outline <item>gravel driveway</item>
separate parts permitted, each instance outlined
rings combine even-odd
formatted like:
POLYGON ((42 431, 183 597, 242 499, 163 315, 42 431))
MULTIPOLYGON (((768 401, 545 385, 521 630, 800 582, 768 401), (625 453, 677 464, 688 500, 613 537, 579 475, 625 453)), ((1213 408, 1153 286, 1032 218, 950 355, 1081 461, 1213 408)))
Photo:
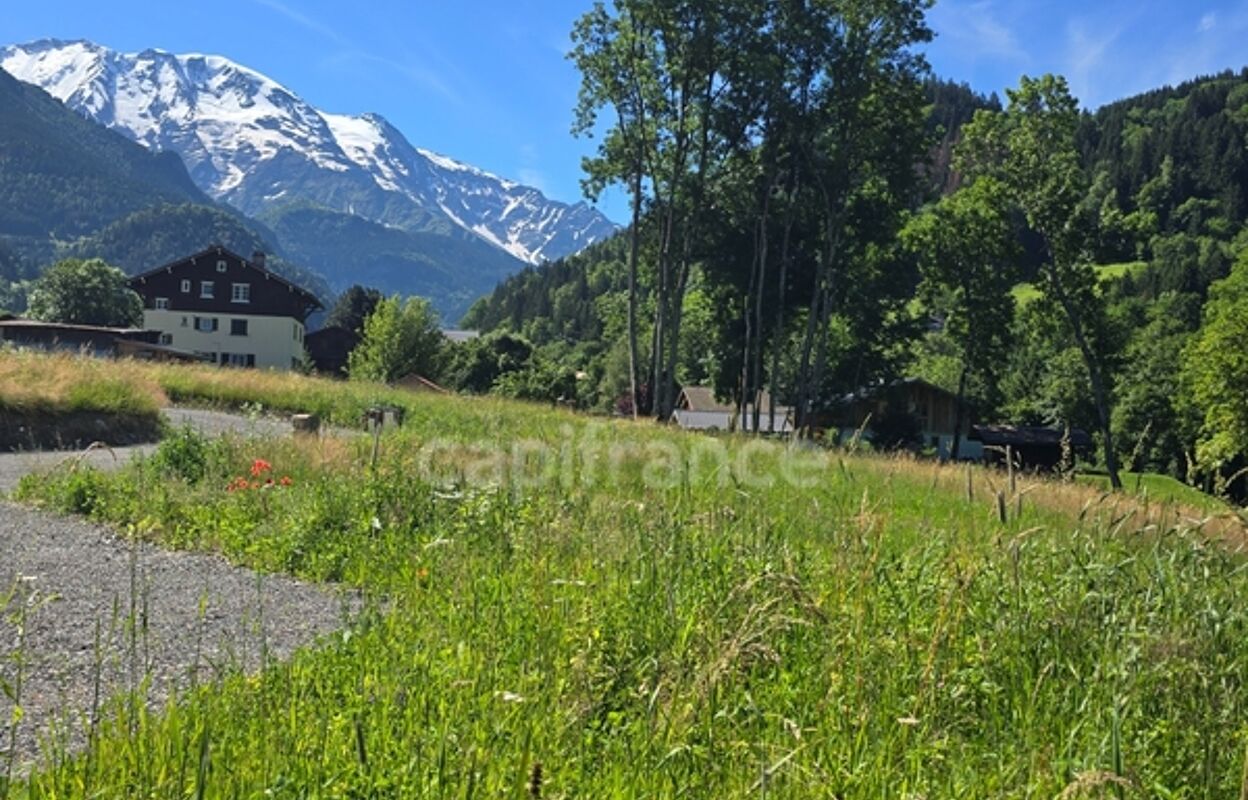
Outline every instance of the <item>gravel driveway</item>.
MULTIPOLYGON (((78 451, 49 451, 0 453, 0 495, 13 491, 22 476, 31 472, 46 470, 68 459, 81 458, 83 463, 100 468, 123 465, 136 453, 149 454, 155 450, 156 444, 93 450, 82 456, 78 451)), ((291 431, 290 423, 269 417, 252 418, 230 413, 188 408, 169 408, 162 412, 173 427, 188 425, 209 437, 229 432, 247 435, 284 435, 291 431)))
MULTIPOLYGON (((19 763, 29 763, 36 755, 38 736, 63 722, 71 746, 80 746, 94 707, 95 684, 98 677, 101 701, 150 677, 147 701, 156 706, 193 678, 207 681, 226 669, 256 670, 266 657, 284 658, 300 646, 342 626, 357 602, 340 592, 279 576, 261 576, 216 556, 170 551, 125 540, 107 527, 0 502, 0 678, 13 688, 20 669, 23 680, 20 701, 24 713, 15 747, 19 763), (19 633, 18 617, 25 616, 24 635, 19 633)), ((289 432, 285 423, 206 411, 177 409, 166 412, 175 425, 189 424, 209 435, 230 431, 261 434, 289 432)), ((57 463, 73 453, 0 454, 0 492, 10 489, 25 472, 57 463)), ((132 453, 153 450, 150 446, 93 451, 86 458, 101 466, 124 463, 132 453)), ((4 764, 13 702, 0 691, 0 768, 4 764)))

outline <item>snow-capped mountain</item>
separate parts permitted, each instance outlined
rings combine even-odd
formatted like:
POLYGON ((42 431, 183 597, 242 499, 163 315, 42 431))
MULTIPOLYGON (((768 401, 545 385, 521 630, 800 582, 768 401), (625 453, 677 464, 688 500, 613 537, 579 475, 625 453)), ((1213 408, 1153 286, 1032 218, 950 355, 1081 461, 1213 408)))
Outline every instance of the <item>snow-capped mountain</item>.
POLYGON ((153 149, 178 152, 195 182, 207 193, 255 216, 278 203, 303 200, 394 227, 424 230, 446 219, 528 263, 563 257, 611 235, 617 227, 586 203, 566 204, 545 198, 539 191, 411 145, 401 133, 379 115, 346 116, 319 111, 290 90, 259 73, 219 56, 194 54, 176 55, 157 50, 123 54, 86 41, 44 41, 0 48, 0 67, 19 79, 37 85, 82 114, 153 149))

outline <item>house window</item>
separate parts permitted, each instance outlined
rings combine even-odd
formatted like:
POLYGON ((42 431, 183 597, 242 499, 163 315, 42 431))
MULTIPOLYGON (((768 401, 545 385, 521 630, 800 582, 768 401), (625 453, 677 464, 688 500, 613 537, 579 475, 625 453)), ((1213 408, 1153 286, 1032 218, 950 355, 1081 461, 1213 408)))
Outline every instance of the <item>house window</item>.
POLYGON ((159 338, 159 343, 162 345, 172 345, 172 334, 166 333, 162 333, 159 338))
POLYGON ((195 327, 197 331, 204 332, 214 332, 218 330, 218 318, 195 317, 195 327))
POLYGON ((216 264, 216 271, 220 273, 226 272, 227 268, 227 262, 224 260, 218 260, 216 264))
POLYGON ((169 302, 168 298, 162 297, 156 297, 154 301, 155 309, 160 310, 167 310, 169 307, 169 302))
POLYGON ((232 319, 230 334, 233 336, 248 336, 248 320, 242 319, 232 319))
POLYGON ((241 367, 255 367, 255 358, 254 354, 227 353, 221 353, 221 364, 225 365, 241 367))
POLYGON ((180 287, 182 293, 190 293, 192 288, 192 281, 189 279, 182 279, 180 287))
POLYGON ((250 284, 244 283, 234 283, 232 286, 232 292, 231 301, 235 303, 249 303, 250 299, 250 284))
POLYGON ((214 298, 214 281, 201 281, 200 288, 200 297, 204 299, 210 299, 214 298))
POLYGON ((181 326, 184 327, 188 327, 188 317, 186 316, 182 316, 181 319, 181 326))
POLYGON ((196 355, 212 363, 216 363, 217 359, 217 354, 214 352, 199 351, 195 351, 196 355))

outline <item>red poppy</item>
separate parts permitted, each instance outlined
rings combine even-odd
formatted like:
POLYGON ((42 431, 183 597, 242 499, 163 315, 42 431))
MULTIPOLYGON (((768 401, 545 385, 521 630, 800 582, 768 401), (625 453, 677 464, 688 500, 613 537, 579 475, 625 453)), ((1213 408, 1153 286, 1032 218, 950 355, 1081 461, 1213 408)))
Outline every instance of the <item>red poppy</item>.
POLYGON ((283 476, 280 480, 280 484, 285 487, 293 486, 293 480, 288 476, 283 476))
POLYGON ((254 477, 258 477, 270 471, 272 467, 270 463, 262 459, 255 459, 251 468, 251 475, 254 477))

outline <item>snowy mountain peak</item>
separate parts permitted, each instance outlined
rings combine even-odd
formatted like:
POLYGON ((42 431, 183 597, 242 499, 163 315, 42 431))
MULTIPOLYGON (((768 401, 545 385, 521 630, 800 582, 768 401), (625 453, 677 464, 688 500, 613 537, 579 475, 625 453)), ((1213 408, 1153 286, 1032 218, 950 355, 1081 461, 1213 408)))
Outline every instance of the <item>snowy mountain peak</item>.
POLYGON ((275 200, 304 200, 395 227, 427 225, 431 215, 443 217, 529 263, 563 257, 612 234, 617 227, 585 203, 569 205, 545 198, 541 192, 414 145, 379 114, 341 115, 317 110, 289 89, 260 73, 221 56, 198 54, 175 55, 158 49, 123 54, 87 41, 47 40, 0 48, 0 67, 21 80, 36 84, 77 111, 153 149, 178 152, 196 183, 209 194, 254 215, 275 200))

